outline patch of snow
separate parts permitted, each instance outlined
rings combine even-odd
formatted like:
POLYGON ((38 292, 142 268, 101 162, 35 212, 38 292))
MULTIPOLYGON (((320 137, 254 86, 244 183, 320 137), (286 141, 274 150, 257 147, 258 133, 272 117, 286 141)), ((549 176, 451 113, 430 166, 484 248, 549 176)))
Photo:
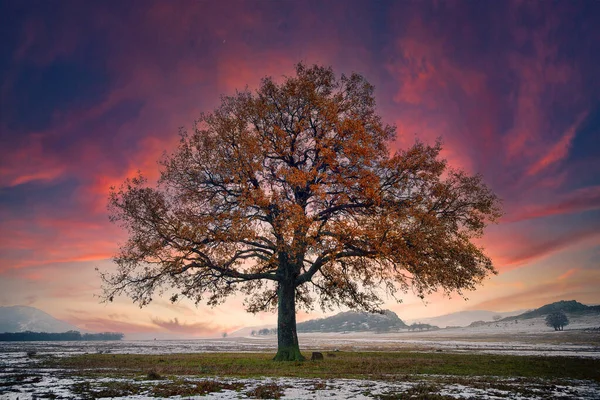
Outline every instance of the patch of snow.
MULTIPOLYGON (((86 379, 67 376, 66 371, 39 368, 43 357, 63 357, 85 353, 148 354, 196 353, 209 352, 244 352, 275 351, 277 345, 275 336, 267 337, 241 337, 237 338, 160 341, 52 342, 0 342, 0 399, 30 399, 37 398, 46 393, 51 393, 58 398, 69 399, 78 397, 71 390, 73 384, 86 381, 97 384, 119 380, 111 378, 86 379), (26 375, 27 379, 13 379, 18 375, 26 375), (36 352, 32 358, 27 353, 36 352)), ((556 332, 545 330, 543 334, 537 333, 531 335, 495 334, 481 335, 477 329, 458 329, 418 333, 388 333, 375 335, 371 333, 353 333, 299 334, 303 351, 340 349, 345 350, 417 351, 429 352, 433 351, 530 355, 570 356, 600 358, 600 345, 592 339, 599 336, 586 336, 578 343, 566 343, 558 340, 569 332, 556 332)), ((238 382, 244 385, 242 392, 226 390, 201 397, 209 399, 234 399, 261 384, 272 382, 285 387, 285 398, 296 399, 326 398, 337 399, 353 398, 366 399, 382 395, 404 393, 419 384, 427 383, 427 376, 420 375, 416 381, 401 382, 337 379, 330 380, 283 378, 241 379, 212 377, 187 379, 217 379, 227 382, 238 382)), ((485 382, 485 378, 469 377, 473 384, 453 383, 453 377, 444 377, 445 384, 440 384, 438 393, 460 399, 475 397, 488 400, 506 398, 516 399, 547 398, 600 399, 600 384, 589 381, 572 381, 564 385, 537 385, 527 384, 527 396, 518 390, 522 382, 508 378, 497 378, 502 383, 515 386, 515 390, 486 388, 484 384, 474 384, 478 381, 485 382)), ((152 399, 147 395, 122 397, 133 400, 152 399)), ((144 385, 151 385, 157 382, 144 381, 144 385)), ((431 379, 435 382, 441 380, 438 376, 431 379)))

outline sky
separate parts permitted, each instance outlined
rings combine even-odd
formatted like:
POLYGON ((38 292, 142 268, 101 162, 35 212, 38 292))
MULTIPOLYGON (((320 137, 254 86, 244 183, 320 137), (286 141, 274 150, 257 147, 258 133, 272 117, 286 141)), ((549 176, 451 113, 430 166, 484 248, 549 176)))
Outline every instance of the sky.
MULTIPOLYGON (((397 125, 397 138, 390 150, 408 147, 417 139, 432 143, 440 136, 444 141, 443 155, 451 166, 482 174, 486 183, 502 198, 505 216, 478 241, 491 257, 498 272, 465 297, 434 294, 422 301, 409 291, 399 304, 390 299, 385 305, 404 319, 431 317, 457 311, 483 309, 497 312, 535 308, 553 301, 573 299, 588 304, 600 304, 600 26, 600 1, 521 2, 365 1, 216 1, 34 1, 0 0, 0 306, 25 305, 36 307, 86 330, 173 335, 211 336, 246 326, 276 324, 275 313, 248 314, 244 311, 242 294, 213 309, 184 300, 174 304, 160 297, 142 310, 125 297, 108 304, 100 303, 100 278, 95 269, 114 271, 111 259, 127 234, 108 221, 107 200, 109 189, 140 170, 151 178, 159 175, 157 160, 178 142, 178 127, 190 127, 201 112, 216 108, 222 94, 233 94, 236 89, 256 89, 262 77, 292 75, 297 62, 331 66, 337 74, 358 72, 374 85, 377 107, 385 122, 397 125)), ((299 312, 300 321, 325 315, 318 309, 311 313, 299 312)))

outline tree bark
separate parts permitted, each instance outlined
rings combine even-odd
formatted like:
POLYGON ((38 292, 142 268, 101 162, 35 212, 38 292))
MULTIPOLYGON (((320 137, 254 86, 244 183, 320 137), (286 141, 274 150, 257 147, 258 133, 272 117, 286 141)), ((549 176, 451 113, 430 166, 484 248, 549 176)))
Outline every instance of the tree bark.
POLYGON ((295 292, 294 280, 289 281, 280 281, 278 287, 278 350, 274 360, 277 361, 304 361, 305 357, 300 353, 296 327, 295 292))

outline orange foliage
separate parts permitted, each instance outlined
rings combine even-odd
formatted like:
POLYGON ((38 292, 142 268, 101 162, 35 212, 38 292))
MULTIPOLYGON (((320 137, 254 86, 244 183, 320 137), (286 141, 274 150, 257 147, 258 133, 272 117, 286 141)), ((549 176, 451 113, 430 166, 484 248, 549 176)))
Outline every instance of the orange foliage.
POLYGON ((323 308, 338 305, 375 310, 380 303, 381 294, 414 289, 421 297, 439 288, 448 292, 471 289, 494 269, 490 260, 470 239, 481 235, 486 224, 500 216, 499 200, 478 177, 450 169, 440 157, 441 144, 428 145, 417 141, 411 148, 391 154, 388 149, 395 136, 395 127, 384 124, 375 109, 373 87, 359 74, 337 77, 329 67, 296 65, 296 75, 279 84, 266 77, 256 92, 244 91, 223 99, 218 109, 201 116, 192 132, 182 131, 179 147, 161 161, 163 174, 157 187, 151 189, 143 177, 127 180, 121 188, 113 190, 110 200, 111 218, 129 230, 129 239, 115 258, 119 270, 114 274, 103 274, 106 299, 125 292, 141 305, 148 304, 155 292, 171 288, 192 299, 217 304, 236 289, 248 293, 248 310, 255 312, 277 306, 277 287, 283 284, 295 286, 297 303, 310 308, 316 299, 323 308))

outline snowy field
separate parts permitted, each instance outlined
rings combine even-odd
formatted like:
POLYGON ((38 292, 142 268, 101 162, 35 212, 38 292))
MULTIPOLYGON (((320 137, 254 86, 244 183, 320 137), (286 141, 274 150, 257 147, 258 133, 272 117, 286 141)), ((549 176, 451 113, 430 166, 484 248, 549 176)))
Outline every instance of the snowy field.
MULTIPOLYGON (((524 387, 523 382, 513 379, 507 379, 496 381, 498 388, 487 379, 475 377, 470 377, 468 382, 453 383, 450 376, 444 383, 431 383, 427 380, 402 382, 390 382, 343 379, 329 380, 286 378, 242 379, 230 378, 220 379, 220 385, 231 385, 237 389, 226 389, 198 396, 174 396, 170 398, 223 399, 268 398, 297 399, 391 399, 409 398, 413 395, 421 395, 420 399, 483 399, 487 400, 504 399, 556 399, 560 400, 575 399, 600 399, 600 385, 584 381, 570 381, 565 384, 556 384, 548 385, 543 382, 530 382, 524 387), (271 396, 267 393, 278 393, 271 396)), ((0 398, 10 400, 39 399, 89 399, 89 394, 81 397, 71 389, 83 384, 92 385, 106 383, 109 379, 91 379, 57 377, 48 373, 40 379, 30 383, 24 381, 20 386, 0 394, 0 398)), ((90 398, 106 399, 115 398, 137 400, 163 398, 145 394, 127 395, 116 397, 97 391, 98 395, 90 398)), ((192 384, 210 380, 185 378, 184 382, 192 384)), ((130 384, 136 381, 128 380, 110 379, 111 382, 130 384)), ((160 384, 164 381, 144 381, 147 387, 160 384)))
MULTIPOLYGON (((177 384, 208 385, 218 381, 222 390, 191 398, 224 399, 280 397, 290 399, 330 398, 335 399, 385 399, 405 397, 428 398, 426 393, 435 393, 437 399, 600 399, 600 386, 598 382, 573 380, 556 382, 549 382, 539 379, 501 378, 479 377, 427 376, 408 376, 400 381, 394 380, 381 381, 334 379, 330 380, 283 378, 243 379, 215 377, 211 378, 180 377, 177 384)), ((73 376, 67 371, 40 368, 41 360, 50 357, 63 357, 80 354, 157 354, 223 352, 275 352, 276 338, 272 336, 170 341, 57 342, 0 342, 0 399, 25 399, 50 398, 57 399, 90 398, 89 393, 109 383, 121 387, 138 385, 137 394, 121 396, 117 398, 144 399, 159 397, 151 388, 159 383, 150 380, 138 381, 113 378, 86 378, 73 376), (87 387, 87 394, 80 395, 77 389, 87 387)), ((425 332, 407 332, 380 334, 360 333, 300 334, 300 343, 306 355, 315 350, 444 352, 510 354, 528 356, 534 355, 580 357, 600 359, 600 332, 591 328, 600 326, 600 319, 571 324, 566 331, 556 332, 544 327, 541 319, 473 328, 459 328, 425 332)), ((96 398, 115 398, 115 394, 98 389, 96 398)))

